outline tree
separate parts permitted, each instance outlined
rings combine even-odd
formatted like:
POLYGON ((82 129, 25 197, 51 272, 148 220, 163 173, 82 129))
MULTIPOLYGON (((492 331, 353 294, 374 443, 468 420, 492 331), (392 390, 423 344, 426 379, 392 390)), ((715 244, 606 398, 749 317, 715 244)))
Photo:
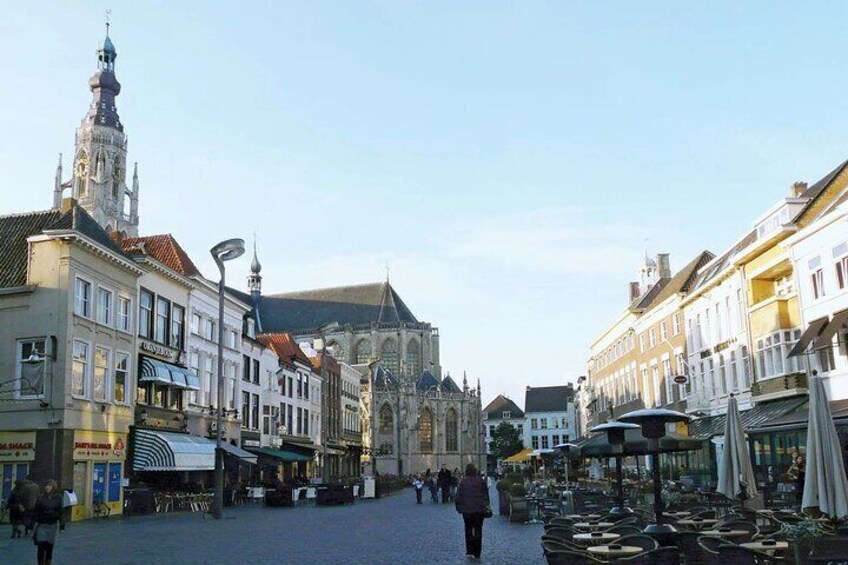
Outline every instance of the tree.
POLYGON ((516 429, 510 424, 506 422, 501 422, 491 434, 490 453, 500 459, 506 458, 520 451, 524 447, 516 429))

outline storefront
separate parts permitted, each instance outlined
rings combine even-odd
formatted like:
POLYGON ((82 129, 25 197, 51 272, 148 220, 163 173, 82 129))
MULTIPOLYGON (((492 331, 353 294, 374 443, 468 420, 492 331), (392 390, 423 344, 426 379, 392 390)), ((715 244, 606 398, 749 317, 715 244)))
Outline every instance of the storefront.
POLYGON ((122 514, 123 488, 125 486, 123 469, 126 456, 127 434, 122 433, 75 430, 74 435, 73 464, 73 487, 79 503, 73 508, 71 516, 73 521, 92 517, 94 501, 98 501, 107 505, 112 516, 122 514))
POLYGON ((2 478, 2 501, 6 500, 10 494, 16 480, 23 479, 30 473, 35 458, 36 434, 35 430, 25 432, 0 432, 0 470, 2 478))

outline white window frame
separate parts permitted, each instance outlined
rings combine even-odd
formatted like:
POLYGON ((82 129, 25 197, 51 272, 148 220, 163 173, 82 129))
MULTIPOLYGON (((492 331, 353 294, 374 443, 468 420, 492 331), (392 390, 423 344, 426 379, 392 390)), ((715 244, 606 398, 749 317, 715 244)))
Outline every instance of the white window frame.
POLYGON ((668 337, 667 322, 665 320, 661 322, 660 327, 660 333, 661 341, 663 342, 667 341, 668 337))
POLYGON ((810 286, 811 286, 811 295, 813 300, 817 300, 826 296, 826 290, 824 282, 824 272, 821 263, 821 256, 816 256, 808 261, 810 286))
POLYGON ((132 334, 133 330, 133 300, 129 297, 119 295, 117 300, 116 319, 116 329, 123 332, 132 334), (124 305, 127 308, 126 313, 123 311, 124 305))
POLYGON ((88 399, 91 391, 90 377, 93 359, 92 350, 93 350, 92 343, 86 340, 74 339, 71 344, 72 346, 71 369, 70 373, 71 381, 71 393, 72 397, 82 399, 88 399), (74 375, 74 364, 76 363, 75 354, 76 344, 85 345, 86 354, 82 377, 82 392, 75 390, 74 375))
POLYGON ((92 281, 81 276, 77 275, 75 278, 74 289, 74 313, 78 316, 88 319, 92 319, 93 304, 92 306, 93 295, 92 297, 94 286, 92 281), (87 285, 82 288, 87 288, 87 297, 80 297, 80 283, 87 285), (80 311, 80 307, 82 307, 82 312, 80 311))
POLYGON ((673 378, 671 366, 671 361, 669 357, 665 357, 662 361, 663 365, 663 371, 665 383, 666 395, 666 403, 671 405, 674 401, 673 390, 673 378))
POLYGON ((111 289, 98 284, 96 289, 95 310, 95 320, 98 324, 113 327, 115 307, 115 292, 111 289), (101 301, 101 296, 108 296, 108 304, 104 305, 101 301))
POLYGON ((47 340, 46 336, 16 339, 15 352, 16 359, 15 368, 15 377, 14 398, 23 400, 44 398, 47 390, 47 365, 49 361, 46 357, 46 351, 45 351, 47 340), (42 390, 41 394, 22 394, 21 388, 23 373, 22 363, 25 359, 23 357, 23 349, 25 344, 35 344, 41 342, 42 346, 40 352, 36 346, 35 348, 40 355, 45 358, 42 362, 42 390))
POLYGON ((838 245, 833 247, 831 251, 832 258, 834 262, 834 266, 837 284, 837 288, 840 290, 844 290, 848 285, 848 243, 843 242, 838 245))
POLYGON ((680 313, 675 313, 672 318, 672 332, 674 336, 678 335, 681 330, 680 313))
POLYGON ((112 356, 112 349, 101 345, 95 345, 93 359, 91 375, 92 375, 91 384, 91 397, 95 402, 102 403, 108 403, 110 398, 110 387, 112 356), (105 373, 103 376, 103 392, 102 397, 97 397, 95 389, 98 368, 104 368, 97 364, 97 360, 98 352, 105 352, 106 363, 105 364, 105 373))
POLYGON ((116 349, 113 354, 112 367, 112 383, 111 396, 112 402, 118 405, 133 405, 131 391, 135 388, 131 386, 132 365, 132 355, 128 352, 116 349), (119 400, 114 396, 117 389, 118 360, 122 357, 126 357, 126 364, 124 384, 124 400, 119 400))

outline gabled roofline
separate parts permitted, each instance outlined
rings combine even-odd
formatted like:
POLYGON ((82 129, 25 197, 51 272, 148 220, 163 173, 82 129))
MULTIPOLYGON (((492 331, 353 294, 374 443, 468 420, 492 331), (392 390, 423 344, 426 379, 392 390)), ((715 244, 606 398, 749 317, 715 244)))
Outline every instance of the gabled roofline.
MULTIPOLYGON (((61 230, 43 230, 41 234, 28 237, 26 240, 29 244, 59 239, 60 240, 66 240, 70 239, 78 241, 81 245, 98 254, 138 276, 143 274, 144 270, 140 268, 132 261, 124 257, 118 255, 117 253, 98 243, 78 231, 71 229, 69 230, 63 229, 61 230)), ((29 275, 29 261, 27 261, 27 278, 29 275)))

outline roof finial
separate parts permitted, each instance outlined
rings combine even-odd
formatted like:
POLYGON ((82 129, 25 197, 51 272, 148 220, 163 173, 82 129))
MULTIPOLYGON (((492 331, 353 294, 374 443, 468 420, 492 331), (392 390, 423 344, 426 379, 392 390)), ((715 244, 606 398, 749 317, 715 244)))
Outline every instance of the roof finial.
POLYGON ((386 277, 386 283, 390 283, 390 265, 388 260, 387 259, 385 263, 386 277))
POLYGON ((254 231, 253 237, 254 236, 253 246, 254 250, 253 258, 251 264, 251 273, 258 275, 261 271, 261 265, 258 259, 257 252, 257 235, 254 231))
POLYGON ((106 28, 106 36, 108 39, 109 35, 110 21, 111 9, 107 9, 106 12, 106 24, 105 22, 106 28))

